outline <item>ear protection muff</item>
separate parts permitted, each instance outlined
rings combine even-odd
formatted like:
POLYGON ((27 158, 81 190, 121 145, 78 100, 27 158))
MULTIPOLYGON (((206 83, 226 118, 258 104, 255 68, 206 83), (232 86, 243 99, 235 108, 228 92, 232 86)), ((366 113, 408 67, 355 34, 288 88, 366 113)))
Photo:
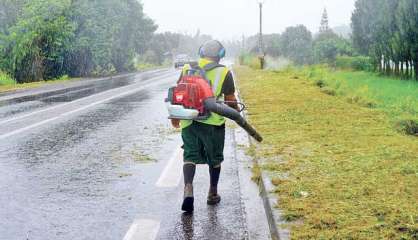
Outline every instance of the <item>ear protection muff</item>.
POLYGON ((224 58, 226 54, 226 50, 222 44, 222 43, 217 40, 215 40, 219 45, 221 48, 218 53, 218 55, 219 59, 220 59, 224 58))
POLYGON ((226 50, 223 46, 219 53, 219 55, 218 55, 220 59, 224 58, 226 54, 226 50))

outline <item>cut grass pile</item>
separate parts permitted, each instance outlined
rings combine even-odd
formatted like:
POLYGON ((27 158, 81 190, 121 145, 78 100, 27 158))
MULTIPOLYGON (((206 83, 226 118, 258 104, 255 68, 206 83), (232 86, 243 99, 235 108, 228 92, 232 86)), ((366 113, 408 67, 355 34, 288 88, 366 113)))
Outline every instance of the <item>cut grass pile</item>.
POLYGON ((245 67, 238 67, 236 71, 242 96, 248 106, 250 120, 265 138, 265 142, 253 152, 260 161, 262 170, 271 172, 279 199, 278 207, 284 210, 284 218, 290 222, 292 239, 418 239, 418 190, 418 139, 398 132, 394 129, 389 116, 380 109, 364 107, 347 101, 345 97, 325 94, 309 80, 304 78, 292 71, 272 72, 255 70, 245 67))
POLYGON ((400 80, 395 78, 385 77, 379 75, 375 73, 365 72, 341 71, 332 71, 328 68, 323 66, 315 66, 313 67, 307 67, 303 70, 305 77, 314 81, 321 88, 323 92, 332 95, 345 96, 349 102, 358 103, 364 106, 382 109, 389 114, 395 125, 400 126, 400 130, 413 135, 418 133, 418 129, 413 128, 413 124, 418 125, 418 81, 410 80, 400 80))

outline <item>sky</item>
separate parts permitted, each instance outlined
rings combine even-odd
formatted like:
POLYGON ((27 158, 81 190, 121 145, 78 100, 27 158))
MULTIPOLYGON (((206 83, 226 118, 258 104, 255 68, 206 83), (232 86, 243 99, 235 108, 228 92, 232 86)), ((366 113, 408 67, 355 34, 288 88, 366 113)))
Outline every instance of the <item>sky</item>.
MULTIPOLYGON (((158 32, 170 31, 193 34, 198 30, 205 34, 209 34, 220 40, 236 40, 241 39, 243 35, 248 36, 256 34, 259 28, 259 17, 258 0, 141 0, 144 5, 144 12, 159 25, 158 32)), ((329 15, 329 21, 331 27, 350 24, 351 13, 354 9, 354 4, 355 0, 264 0, 264 33, 281 33, 286 27, 304 23, 312 32, 317 32, 324 7, 326 7, 329 15)))

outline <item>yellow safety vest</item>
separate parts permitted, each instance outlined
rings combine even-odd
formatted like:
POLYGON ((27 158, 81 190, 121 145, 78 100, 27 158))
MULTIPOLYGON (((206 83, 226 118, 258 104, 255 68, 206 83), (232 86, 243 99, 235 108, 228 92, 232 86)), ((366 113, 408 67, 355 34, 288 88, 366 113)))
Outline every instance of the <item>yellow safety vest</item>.
MULTIPOLYGON (((219 100, 223 100, 224 97, 222 93, 222 87, 229 70, 225 67, 218 67, 214 69, 206 72, 206 78, 210 81, 214 94, 219 100)), ((215 113, 211 113, 210 117, 205 120, 199 120, 198 122, 211 125, 220 126, 226 123, 225 118, 215 113)), ((213 63, 213 61, 204 58, 200 58, 198 64, 199 68, 204 68, 208 64, 213 63)), ((192 120, 181 120, 181 127, 186 128, 192 124, 192 120)), ((187 70, 188 70, 192 67, 188 64, 183 67, 183 74, 185 74, 187 70)))

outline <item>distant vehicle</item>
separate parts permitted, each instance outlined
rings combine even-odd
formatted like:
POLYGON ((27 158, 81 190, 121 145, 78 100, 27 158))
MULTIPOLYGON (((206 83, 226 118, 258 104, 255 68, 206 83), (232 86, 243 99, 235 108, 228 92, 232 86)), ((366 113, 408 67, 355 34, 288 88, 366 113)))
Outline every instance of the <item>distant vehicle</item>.
POLYGON ((190 63, 191 62, 191 58, 186 54, 180 54, 175 57, 174 63, 174 67, 177 68, 183 67, 185 65, 190 63))

